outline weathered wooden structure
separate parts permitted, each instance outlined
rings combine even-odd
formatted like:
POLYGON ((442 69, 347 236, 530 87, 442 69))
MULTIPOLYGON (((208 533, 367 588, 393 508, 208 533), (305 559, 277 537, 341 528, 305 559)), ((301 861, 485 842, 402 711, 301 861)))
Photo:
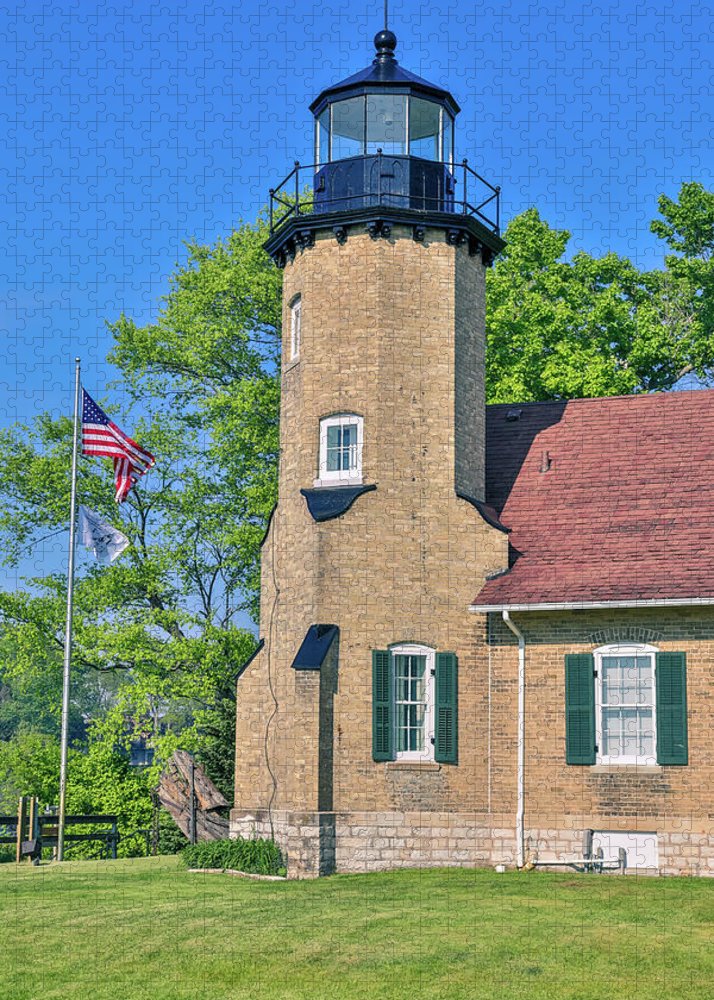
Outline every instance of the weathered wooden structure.
POLYGON ((227 808, 229 803, 191 755, 184 750, 176 750, 168 762, 161 776, 158 791, 158 797, 161 804, 170 814, 179 828, 191 842, 222 839, 228 837, 229 828, 227 819, 220 815, 220 810, 227 808))

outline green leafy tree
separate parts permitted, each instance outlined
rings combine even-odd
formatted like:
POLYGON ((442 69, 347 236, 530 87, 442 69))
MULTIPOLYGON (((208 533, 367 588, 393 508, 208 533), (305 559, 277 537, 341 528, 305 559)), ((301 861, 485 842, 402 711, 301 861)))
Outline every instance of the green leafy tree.
POLYGON ((673 252, 665 258, 668 272, 683 291, 689 304, 688 319, 692 332, 694 350, 682 373, 695 372, 701 379, 711 379, 714 369, 713 347, 714 335, 714 192, 706 190, 700 183, 690 182, 682 185, 677 202, 664 195, 659 198, 658 206, 663 219, 652 221, 651 231, 664 240, 673 252))
POLYGON ((243 225, 226 240, 220 240, 212 247, 190 243, 188 262, 174 276, 156 322, 140 328, 126 315, 110 326, 116 343, 110 357, 122 373, 123 384, 137 400, 150 398, 171 416, 174 426, 199 435, 205 464, 230 501, 223 530, 228 532, 237 566, 240 559, 240 581, 254 619, 258 609, 259 542, 277 495, 280 330, 282 276, 262 247, 269 232, 261 219, 254 227, 243 225))
MULTIPOLYGON (((107 745, 127 744, 134 735, 150 735, 164 759, 178 743, 223 764, 217 778, 230 795, 234 727, 235 677, 255 643, 247 618, 257 605, 258 544, 275 497, 280 277, 261 246, 265 233, 260 227, 244 227, 213 248, 190 246, 188 264, 177 273, 155 324, 140 329, 124 316, 112 327, 116 345, 113 358, 121 372, 129 405, 116 416, 158 459, 156 467, 142 479, 119 510, 114 503, 110 463, 82 458, 78 478, 78 498, 128 535, 132 546, 109 568, 80 558, 75 587, 74 683, 92 674, 111 678, 109 703, 97 728, 107 745)), ((42 536, 65 529, 69 504, 71 421, 43 415, 30 427, 17 426, 0 434, 0 540, 8 563, 15 564, 42 536)), ((0 625, 16 652, 8 673, 17 683, 36 669, 36 656, 52 658, 56 687, 64 635, 66 576, 49 572, 0 597, 0 625)))
POLYGON ((714 347, 711 318, 712 278, 711 251, 714 244, 712 217, 714 196, 697 185, 684 185, 679 205, 663 197, 659 206, 667 221, 653 223, 652 229, 685 257, 666 257, 666 269, 640 272, 632 262, 613 253, 597 258, 580 251, 568 262, 564 257, 571 234, 550 228, 534 208, 513 219, 503 235, 508 245, 487 276, 487 396, 493 402, 562 399, 669 389, 691 371, 703 379, 710 377, 714 347))

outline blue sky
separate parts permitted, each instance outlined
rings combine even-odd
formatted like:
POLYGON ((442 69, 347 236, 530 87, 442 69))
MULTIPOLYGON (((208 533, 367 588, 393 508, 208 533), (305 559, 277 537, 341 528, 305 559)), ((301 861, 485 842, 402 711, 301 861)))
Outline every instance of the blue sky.
MULTIPOLYGON (((82 355, 85 386, 98 397, 111 373, 103 360, 110 345, 104 324, 124 311, 141 322, 153 317, 175 264, 185 259, 184 239, 213 242, 244 219, 251 220, 295 159, 310 161, 311 125, 308 104, 321 88, 365 66, 373 56, 372 38, 381 25, 381 3, 296 1, 282 8, 249 0, 234 7, 175 2, 93 5, 60 2, 56 6, 30 3, 8 14, 0 34, 0 123, 5 149, 0 161, 0 334, 3 346, 0 374, 0 423, 29 418, 42 409, 69 413, 74 355, 82 355)), ((534 204, 550 224, 573 232, 572 248, 600 254, 612 249, 645 266, 658 266, 663 250, 648 230, 660 192, 675 196, 683 180, 712 183, 712 48, 703 40, 712 20, 712 6, 549 4, 422 4, 393 0, 390 24, 400 40, 396 55, 405 67, 451 89, 463 109, 458 121, 456 152, 503 189, 504 220, 534 204)))
MULTIPOLYGON (((5 363, 0 380, 0 419, 28 418, 40 409, 68 410, 73 356, 83 356, 86 385, 99 394, 108 373, 103 359, 109 344, 104 324, 124 311, 140 321, 150 319, 190 236, 209 243, 258 211, 270 186, 310 153, 310 101, 322 87, 363 67, 372 57, 372 37, 381 24, 381 3, 295 1, 282 9, 250 0, 238 7, 138 3, 99 7, 83 4, 25 5, 7 19, 0 50, 0 125, 6 144, 0 167, 0 325, 5 363)), ((661 191, 674 196, 683 180, 712 181, 711 50, 702 40, 713 11, 703 6, 555 5, 542 9, 527 3, 426 5, 393 1, 390 22, 399 39, 397 55, 404 66, 451 89, 461 104, 456 150, 502 189, 505 220, 535 203, 550 224, 572 230, 574 247, 600 254, 612 248, 646 266, 656 266, 662 249, 647 229, 661 191)))

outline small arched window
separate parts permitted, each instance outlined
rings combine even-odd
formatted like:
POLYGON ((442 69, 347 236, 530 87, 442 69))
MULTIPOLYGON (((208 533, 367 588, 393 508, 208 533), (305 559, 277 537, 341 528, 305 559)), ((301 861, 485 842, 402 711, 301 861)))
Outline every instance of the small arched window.
POLYGON ((296 360, 300 356, 301 340, 301 296, 297 295, 293 299, 290 305, 290 361, 296 360))
POLYGON ((356 485, 362 482, 363 417, 354 414, 342 413, 323 418, 320 423, 319 464, 319 476, 314 484, 319 486, 332 485, 356 485))

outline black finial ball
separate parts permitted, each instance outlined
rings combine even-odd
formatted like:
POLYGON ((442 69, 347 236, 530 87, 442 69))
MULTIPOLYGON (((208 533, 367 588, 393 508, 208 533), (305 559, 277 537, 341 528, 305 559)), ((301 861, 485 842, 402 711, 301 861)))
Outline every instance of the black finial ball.
POLYGON ((384 29, 377 33, 374 39, 374 43, 378 54, 382 54, 392 56, 398 42, 397 41, 396 35, 388 29, 384 29))

